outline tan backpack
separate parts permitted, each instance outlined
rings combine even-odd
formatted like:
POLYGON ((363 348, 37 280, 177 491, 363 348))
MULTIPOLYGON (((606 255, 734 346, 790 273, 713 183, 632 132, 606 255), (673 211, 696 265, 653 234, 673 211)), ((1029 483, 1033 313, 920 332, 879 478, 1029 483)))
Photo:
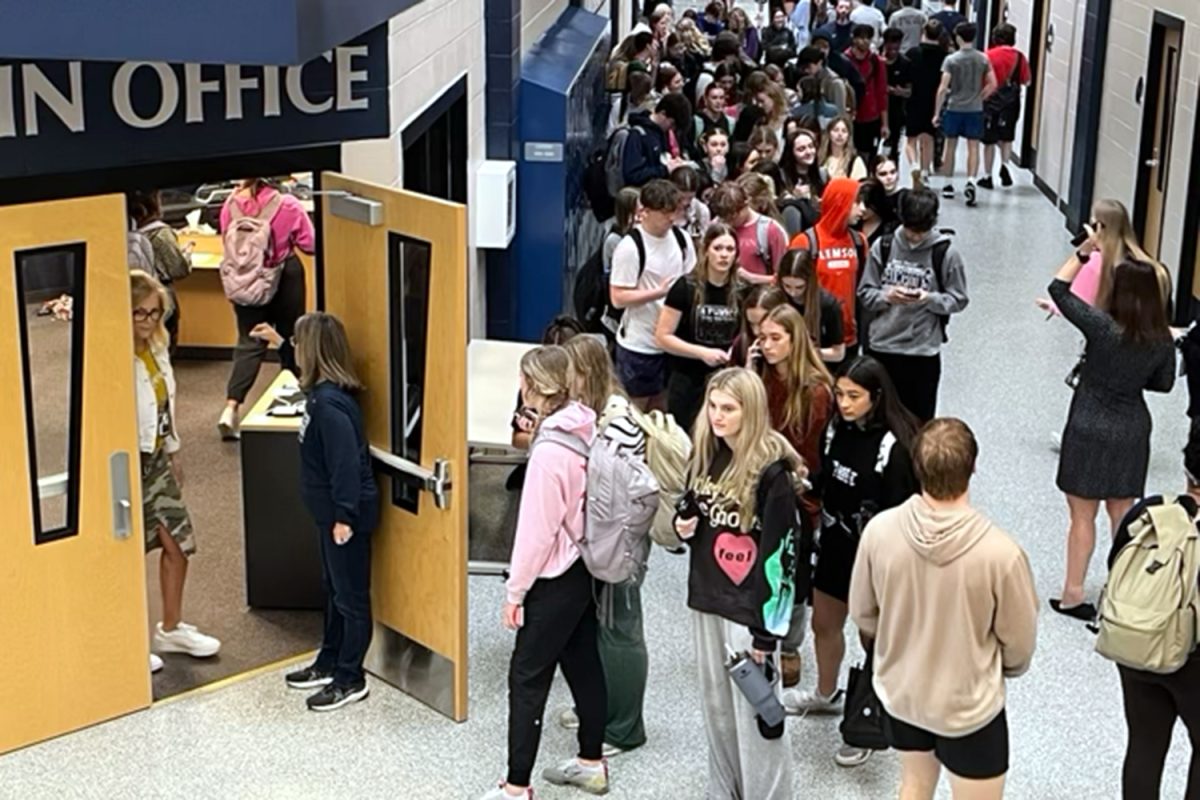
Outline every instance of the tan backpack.
POLYGON ((675 530, 674 523, 677 504, 686 492, 688 463, 691 452, 691 441, 687 434, 676 422, 672 416, 659 410, 643 413, 631 408, 631 416, 645 434, 647 447, 646 462, 659 485, 659 497, 658 506, 650 531, 650 537, 656 543, 670 550, 677 550, 683 546, 675 530))
POLYGON ((1096 652, 1126 667, 1158 673, 1173 673, 1183 666, 1200 639, 1200 536, 1193 515, 1180 502, 1165 502, 1142 508, 1133 519, 1126 519, 1130 540, 1118 550, 1113 560, 1108 580, 1100 599, 1096 652))

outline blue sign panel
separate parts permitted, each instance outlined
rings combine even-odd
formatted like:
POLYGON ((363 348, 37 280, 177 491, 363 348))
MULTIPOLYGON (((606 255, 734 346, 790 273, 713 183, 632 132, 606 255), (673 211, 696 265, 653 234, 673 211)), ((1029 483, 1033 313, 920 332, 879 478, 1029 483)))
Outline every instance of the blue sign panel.
POLYGON ((0 178, 107 168, 389 136, 390 131, 387 23, 303 65, 290 67, 144 62, 0 62, 0 178))

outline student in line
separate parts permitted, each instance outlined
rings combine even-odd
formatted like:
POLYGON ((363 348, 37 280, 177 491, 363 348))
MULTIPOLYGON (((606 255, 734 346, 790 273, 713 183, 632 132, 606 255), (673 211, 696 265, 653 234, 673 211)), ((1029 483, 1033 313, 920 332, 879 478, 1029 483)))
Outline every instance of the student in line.
MULTIPOLYGON (((833 381, 810 336, 804 317, 793 307, 786 305, 771 310, 762 322, 761 357, 755 360, 766 389, 772 428, 784 435, 803 460, 811 485, 818 482, 822 467, 821 454, 822 440, 833 414, 833 381)), ((808 622, 806 613, 811 586, 798 586, 789 632, 781 645, 781 667, 784 687, 798 684, 800 671, 799 649, 803 642, 808 622)), ((803 494, 802 506, 813 531, 819 526, 820 500, 817 492, 810 490, 803 494)))
POLYGON ((1088 256, 1082 252, 1062 266, 1049 287, 1050 296, 1065 317, 1083 333, 1087 342, 1062 439, 1056 484, 1066 497, 1070 517, 1066 570, 1062 594, 1049 602, 1056 612, 1089 621, 1097 614, 1094 605, 1086 601, 1084 585, 1095 541, 1095 518, 1101 502, 1105 504, 1113 533, 1137 497, 1143 496, 1150 455, 1151 417, 1144 398, 1144 391, 1169 392, 1175 381, 1175 350, 1166 318, 1158 272, 1152 264, 1132 260, 1120 262, 1114 271, 1111 301, 1108 309, 1092 307, 1072 293, 1070 287, 1088 256))
POLYGON ((831 178, 850 178, 857 181, 867 177, 866 165, 863 159, 857 152, 852 137, 854 124, 849 116, 839 115, 829 125, 822 142, 820 157, 822 167, 831 178))
MULTIPOLYGON (((784 703, 791 714, 836 714, 842 711, 846 694, 837 685, 846 647, 844 631, 851 578, 862 530, 875 514, 904 502, 917 489, 909 454, 918 423, 900 402, 886 370, 876 360, 863 355, 850 362, 836 379, 834 393, 839 415, 827 429, 819 485, 822 498, 822 520, 814 578, 812 627, 818 671, 816 688, 805 691, 790 690, 784 694, 784 703)), ((835 762, 848 768, 867 762, 873 751, 843 744, 835 754, 835 762)))
POLYGON ((889 744, 902 754, 901 798, 932 800, 943 765, 949 773, 954 798, 1002 798, 1009 757, 1005 681, 1027 672, 1035 649, 1038 602, 1028 558, 1020 546, 970 504, 969 488, 979 449, 972 431, 960 420, 942 417, 926 425, 913 444, 913 463, 922 491, 897 507, 880 513, 867 525, 859 548, 850 589, 850 613, 862 636, 872 643, 874 654, 874 687, 885 712, 883 726, 889 744))
POLYGON ((314 664, 285 676, 289 688, 321 690, 306 700, 312 711, 331 711, 366 698, 369 692, 362 665, 374 631, 370 603, 371 535, 378 522, 379 500, 360 406, 355 395, 364 389, 356 374, 342 321, 329 314, 313 311, 297 320, 293 345, 267 324, 260 324, 250 335, 280 349, 281 363, 296 374, 306 395, 305 411, 300 430, 301 490, 303 501, 316 522, 322 562, 322 580, 327 594, 322 645, 314 664))
MULTIPOLYGON (((603 586, 603 591, 611 594, 605 604, 613 614, 609 623, 598 627, 598 646, 607 688, 607 713, 604 734, 603 756, 609 757, 641 747, 647 740, 643 712, 648 673, 648 654, 644 635, 641 590, 643 572, 637 582, 603 586)), ((592 336, 579 336, 570 340, 564 347, 570 359, 573 398, 596 413, 599 435, 617 449, 644 460, 646 455, 646 434, 633 418, 630 404, 613 373, 609 353, 602 341, 592 336)), ((571 730, 579 728, 579 717, 573 708, 559 715, 560 725, 571 730)))
POLYGON ((900 206, 903 226, 892 235, 885 264, 883 242, 876 242, 872 249, 858 289, 858 298, 869 319, 867 336, 870 354, 888 369, 901 402, 922 422, 935 417, 942 366, 940 353, 946 338, 944 328, 949 317, 964 310, 968 303, 965 269, 961 257, 946 235, 936 231, 939 202, 935 193, 925 187, 908 192, 900 206))
POLYGON ((845 358, 845 350, 842 308, 837 298, 824 288, 817 279, 815 261, 807 249, 790 249, 781 261, 777 275, 777 284, 787 295, 791 305, 802 315, 812 343, 818 348, 821 359, 829 364, 838 364, 845 358))
POLYGON ((725 667, 729 649, 749 653, 754 660, 778 669, 775 657, 779 639, 787 632, 793 608, 796 538, 800 536, 794 482, 805 474, 798 456, 783 436, 771 429, 765 389, 756 374, 741 368, 726 368, 710 378, 705 397, 705 414, 695 427, 693 451, 689 467, 689 488, 676 519, 676 532, 690 547, 688 599, 708 747, 708 797, 783 800, 793 798, 793 767, 791 745, 782 724, 772 729, 762 724, 725 667))
MULTIPOLYGON (((163 618, 155 627, 152 649, 160 653, 184 653, 199 658, 211 657, 219 651, 221 642, 182 620, 183 596, 190 558, 196 551, 193 526, 182 496, 183 470, 177 458, 180 447, 176 424, 175 407, 176 384, 168 351, 169 339, 164 323, 171 307, 167 292, 160 282, 146 272, 135 270, 130 273, 134 351, 134 362, 146 553, 161 548, 159 575, 163 618)), ((152 651, 149 670, 155 672, 163 668, 162 659, 152 651)))
POLYGON ((537 412, 538 419, 517 523, 502 621, 504 627, 517 634, 509 669, 508 766, 506 781, 479 799, 532 798, 531 777, 541 737, 542 721, 555 670, 561 667, 571 689, 578 720, 579 756, 543 770, 542 778, 557 785, 573 785, 595 794, 607 792, 608 774, 602 751, 607 702, 604 675, 597 645, 597 620, 592 579, 576 546, 584 531, 584 501, 586 494, 586 459, 556 442, 536 443, 541 430, 560 430, 590 443, 595 435, 596 419, 594 411, 571 398, 570 360, 564 348, 552 345, 533 349, 521 359, 520 383, 524 404, 537 412))
POLYGON ((656 344, 668 354, 667 409, 683 429, 689 431, 702 406, 705 380, 715 371, 728 363, 730 349, 738 331, 740 297, 746 286, 738 277, 738 244, 733 229, 721 223, 713 223, 704 235, 700 256, 692 272, 676 281, 671 288, 659 313, 655 334, 656 344))
POLYGON ((737 366, 748 366, 750 362, 750 350, 759 340, 761 323, 769 311, 776 307, 789 303, 789 296, 774 284, 754 284, 746 291, 741 304, 740 329, 731 348, 731 364, 737 366))
MULTIPOLYGON (((739 181, 723 183, 714 190, 710 204, 716 219, 734 229, 738 244, 738 275, 748 283, 771 283, 778 263, 787 248, 786 233, 780 223, 754 210, 744 186, 739 181)), ((762 175, 752 179, 757 181, 762 175)))
POLYGON ((249 333, 262 322, 276 329, 284 339, 291 337, 297 320, 305 312, 306 288, 304 268, 295 251, 311 255, 315 254, 315 236, 312 222, 299 200, 289 194, 282 194, 262 178, 251 178, 243 181, 224 204, 220 213, 220 228, 223 233, 237 217, 259 217, 270 222, 272 250, 266 256, 265 267, 281 270, 274 297, 263 306, 233 305, 239 334, 233 367, 227 386, 227 400, 218 422, 218 430, 223 440, 239 439, 239 410, 256 379, 267 350, 266 343, 249 333))
POLYGON ((818 162, 818 152, 820 148, 820 135, 802 127, 787 137, 780 164, 784 179, 788 186, 793 202, 783 209, 785 229, 791 238, 815 224, 819 217, 820 198, 830 177, 818 162))

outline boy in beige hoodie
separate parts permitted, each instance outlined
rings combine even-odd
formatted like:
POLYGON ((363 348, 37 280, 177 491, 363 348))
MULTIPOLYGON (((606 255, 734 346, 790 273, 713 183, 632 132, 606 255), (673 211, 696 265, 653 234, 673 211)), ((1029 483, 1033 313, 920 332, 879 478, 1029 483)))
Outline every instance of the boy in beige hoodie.
POLYGON ((1005 679, 1027 671, 1035 646, 1038 602, 1027 557, 1021 547, 970 505, 968 490, 978 451, 977 441, 965 422, 943 417, 927 424, 913 444, 913 463, 923 493, 876 516, 865 529, 857 555, 849 595, 849 612, 865 639, 874 640, 874 688, 885 710, 884 727, 890 745, 902 753, 901 800, 932 799, 943 764, 950 773, 954 797, 1001 798, 1008 765, 1008 735, 1005 714, 1005 679))

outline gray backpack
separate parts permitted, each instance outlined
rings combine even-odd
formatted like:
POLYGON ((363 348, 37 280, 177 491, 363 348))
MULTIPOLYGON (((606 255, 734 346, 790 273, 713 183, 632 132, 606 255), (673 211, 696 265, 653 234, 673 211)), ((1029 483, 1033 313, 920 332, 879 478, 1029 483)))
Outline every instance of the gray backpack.
POLYGON ((640 581, 651 546, 649 532, 659 505, 659 484, 642 458, 622 451, 602 436, 596 436, 591 446, 575 435, 556 428, 540 431, 533 444, 534 448, 545 442, 554 442, 587 459, 587 488, 585 504, 585 525, 583 537, 576 543, 586 566, 593 577, 600 581, 613 584, 640 581))

